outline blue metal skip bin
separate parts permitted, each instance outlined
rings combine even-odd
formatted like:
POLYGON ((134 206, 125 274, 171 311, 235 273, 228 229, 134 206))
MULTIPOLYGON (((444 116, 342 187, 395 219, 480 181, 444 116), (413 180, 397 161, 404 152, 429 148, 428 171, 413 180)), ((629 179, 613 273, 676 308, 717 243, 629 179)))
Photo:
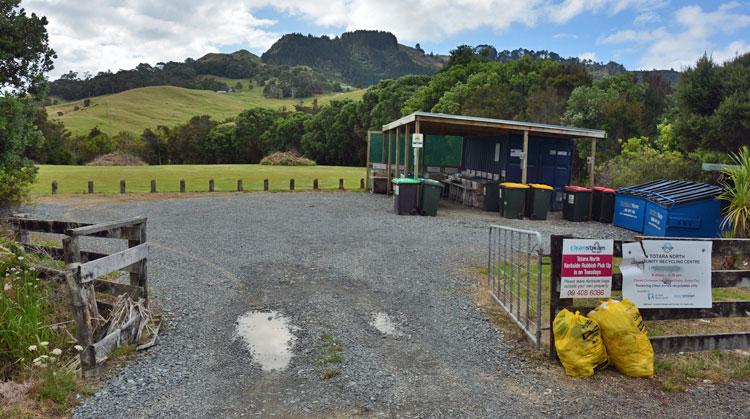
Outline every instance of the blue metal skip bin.
POLYGON ((716 186, 703 184, 693 184, 689 187, 684 187, 674 191, 658 193, 652 195, 646 206, 646 217, 643 233, 648 236, 667 237, 684 237, 711 238, 719 236, 721 232, 721 202, 714 198, 721 193, 722 189, 716 186))
POLYGON ((720 234, 721 212, 721 203, 715 199, 723 190, 719 186, 681 181, 658 181, 618 190, 615 200, 615 208, 614 225, 636 231, 649 236, 666 237, 715 237, 720 234))
POLYGON ((625 195, 618 193, 615 198, 615 209, 613 223, 616 226, 642 233, 644 230, 645 210, 646 204, 645 198, 625 195))
POLYGON ((639 185, 618 189, 616 193, 613 223, 616 226, 642 233, 644 232, 646 215, 646 204, 648 199, 652 194, 685 187, 692 184, 691 182, 667 180, 659 180, 639 185))

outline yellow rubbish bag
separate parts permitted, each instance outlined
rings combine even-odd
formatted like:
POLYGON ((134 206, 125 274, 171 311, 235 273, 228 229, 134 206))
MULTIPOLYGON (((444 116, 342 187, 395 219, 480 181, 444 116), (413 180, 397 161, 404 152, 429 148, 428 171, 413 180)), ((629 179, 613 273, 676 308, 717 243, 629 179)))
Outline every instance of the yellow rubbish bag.
POLYGON ((584 376, 592 376, 595 372, 608 366, 608 360, 607 353, 600 334, 600 329, 597 323, 578 312, 574 314, 564 308, 555 318, 553 325, 553 331, 555 339, 555 348, 567 375, 575 377, 584 376))
POLYGON ((618 370, 627 376, 652 378, 654 374, 654 355, 653 348, 649 340, 646 328, 637 306, 627 299, 620 301, 610 299, 602 303, 589 313, 589 317, 595 320, 601 328, 602 336, 609 358, 618 370))

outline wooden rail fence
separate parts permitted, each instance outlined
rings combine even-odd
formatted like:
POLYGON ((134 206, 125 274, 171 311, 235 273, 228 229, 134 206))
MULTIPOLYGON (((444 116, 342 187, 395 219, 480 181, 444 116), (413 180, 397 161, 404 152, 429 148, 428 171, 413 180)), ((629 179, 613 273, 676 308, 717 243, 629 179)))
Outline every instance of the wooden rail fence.
MULTIPOLYGON (((666 353, 704 351, 716 349, 750 349, 750 331, 737 331, 729 333, 699 334, 664 336, 652 336, 650 339, 656 353, 666 353)), ((711 308, 640 309, 643 320, 665 320, 706 319, 722 317, 750 317, 750 301, 714 301, 711 308)), ((555 357, 554 335, 552 331, 552 324, 557 313, 564 308, 585 313, 594 308, 574 306, 573 299, 560 298, 563 240, 575 237, 552 235, 550 253, 551 261, 551 286, 549 331, 550 339, 550 355, 555 357)), ((712 258, 723 258, 750 255, 750 239, 703 239, 673 238, 669 237, 670 241, 687 240, 705 240, 712 241, 712 258)), ((712 288, 750 288, 750 269, 724 269, 711 271, 712 288)), ((612 276, 612 291, 622 291, 622 275, 615 272, 612 276)), ((622 241, 614 241, 614 257, 622 257, 622 241)), ((636 237, 637 240, 663 240, 666 238, 644 237, 636 237)))
POLYGON ((42 266, 36 266, 41 278, 67 284, 70 292, 78 343, 84 348, 80 355, 81 366, 84 373, 93 369, 121 344, 128 343, 135 335, 140 321, 133 320, 113 332, 103 336, 106 331, 100 313, 108 314, 112 309, 112 304, 96 299, 96 292, 116 296, 126 294, 135 301, 142 299, 148 304, 148 283, 147 264, 149 253, 146 231, 147 218, 136 218, 97 224, 13 217, 6 220, 14 232, 16 240, 30 252, 66 262, 63 270, 42 266), (85 237, 127 240, 128 249, 112 254, 106 254, 82 250, 80 240, 85 237), (62 235, 62 248, 31 243, 31 232, 62 235), (119 271, 129 272, 130 284, 122 284, 98 278, 119 271))
MULTIPOLYGON (((87 194, 95 194, 95 181, 87 181, 87 194)), ((123 194, 127 193, 127 184, 126 180, 120 180, 119 185, 119 193, 123 194)), ((59 188, 59 184, 56 180, 51 182, 51 194, 54 195, 58 194, 59 188)), ((187 190, 186 183, 184 179, 179 179, 179 192, 184 194, 187 190)), ((237 183, 236 192, 245 192, 243 179, 238 179, 237 183)), ((157 180, 150 180, 150 193, 157 193, 157 180)), ((208 183, 208 192, 216 192, 214 179, 210 179, 208 183)), ((338 178, 338 190, 345 191, 345 187, 343 178, 338 178)), ((289 179, 289 191, 295 191, 295 178, 289 179)), ((316 177, 312 184, 312 190, 316 191, 319 190, 319 181, 316 177)), ((263 179, 263 191, 269 191, 269 179, 263 179)), ((364 178, 360 178, 359 189, 364 191, 366 186, 364 178)))

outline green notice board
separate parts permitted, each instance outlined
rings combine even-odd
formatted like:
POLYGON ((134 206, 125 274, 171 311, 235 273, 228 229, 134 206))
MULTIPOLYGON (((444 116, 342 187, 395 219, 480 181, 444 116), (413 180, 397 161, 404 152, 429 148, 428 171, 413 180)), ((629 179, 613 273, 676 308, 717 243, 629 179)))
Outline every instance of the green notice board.
POLYGON ((384 137, 382 132, 369 132, 370 144, 370 162, 375 163, 385 163, 386 157, 387 156, 383 156, 383 145, 384 137))
POLYGON ((424 152, 425 164, 429 166, 436 166, 457 167, 461 166, 463 142, 463 137, 457 136, 431 135, 426 135, 424 143, 424 152))
MULTIPOLYGON (((427 134, 425 137, 423 152, 421 158, 425 160, 421 162, 420 166, 433 166, 460 167, 462 160, 463 138, 458 136, 431 135, 427 134)), ((387 163, 388 155, 387 145, 388 143, 388 137, 381 132, 370 132, 370 162, 375 163, 387 163)), ((400 162, 404 161, 404 152, 409 152, 409 165, 410 171, 413 166, 413 149, 411 146, 411 139, 406 139, 404 134, 401 132, 399 144, 402 146, 399 154, 400 162)), ((391 135, 391 160, 395 165, 396 143, 396 138, 395 133, 391 135)))

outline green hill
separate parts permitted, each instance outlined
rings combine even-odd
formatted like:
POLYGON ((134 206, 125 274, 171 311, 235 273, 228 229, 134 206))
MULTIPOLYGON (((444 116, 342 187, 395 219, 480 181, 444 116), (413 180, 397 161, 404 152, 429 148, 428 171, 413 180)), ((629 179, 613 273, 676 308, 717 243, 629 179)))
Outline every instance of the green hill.
MULTIPOLYGON (((263 96, 261 88, 254 84, 252 89, 248 89, 251 81, 244 79, 220 79, 233 88, 238 81, 243 84, 243 90, 236 92, 222 93, 206 90, 199 90, 170 86, 160 86, 137 88, 110 95, 93 97, 89 107, 84 107, 82 100, 69 102, 47 107, 50 118, 60 120, 74 135, 87 133, 94 126, 111 135, 121 131, 129 131, 138 135, 146 128, 153 128, 159 125, 171 126, 185 122, 195 115, 208 115, 217 120, 221 120, 235 116, 242 111, 251 107, 263 107, 273 109, 292 108, 301 101, 297 99, 270 99, 263 96)), ((360 99, 366 90, 362 89, 350 92, 325 94, 316 96, 319 105, 328 104, 331 100, 360 99)), ((304 106, 311 106, 314 98, 304 100, 304 106)))
POLYGON ((344 33, 339 37, 331 38, 327 36, 316 37, 299 34, 287 34, 274 43, 262 56, 263 63, 280 66, 307 66, 331 77, 356 86, 367 86, 378 83, 380 80, 394 78, 409 74, 434 74, 446 61, 447 57, 427 54, 420 50, 399 44, 396 37, 390 32, 362 30, 344 33))

